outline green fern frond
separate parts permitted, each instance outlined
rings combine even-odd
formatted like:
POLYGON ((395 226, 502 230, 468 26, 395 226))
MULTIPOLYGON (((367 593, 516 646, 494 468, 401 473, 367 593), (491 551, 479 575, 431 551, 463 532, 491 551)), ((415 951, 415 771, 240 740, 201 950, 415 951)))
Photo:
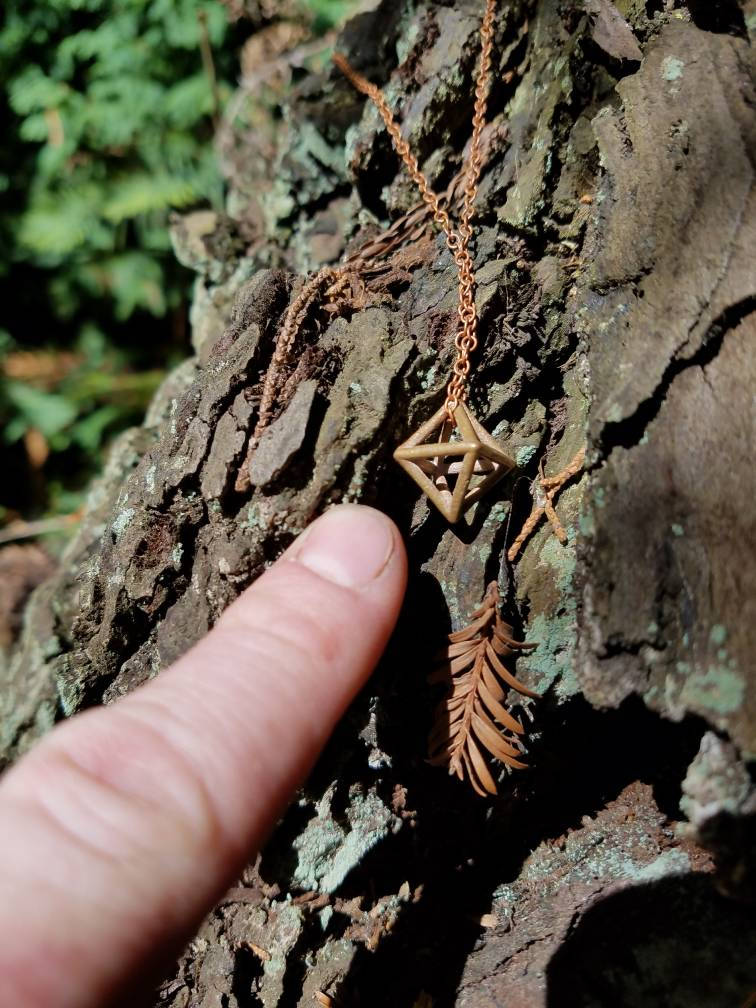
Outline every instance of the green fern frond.
POLYGON ((34 112, 56 107, 65 101, 69 90, 66 85, 47 76, 40 67, 32 65, 28 67, 10 82, 8 90, 9 102, 12 109, 16 114, 24 116, 34 112))
POLYGON ((79 283, 92 295, 101 297, 106 295, 113 299, 115 318, 125 320, 138 308, 157 316, 164 314, 166 306, 165 281, 161 265, 155 258, 140 251, 130 251, 119 255, 112 255, 81 266, 77 272, 79 283))
POLYGON ((110 229, 99 220, 98 212, 102 194, 98 186, 90 184, 76 188, 67 188, 55 193, 48 192, 39 196, 21 218, 18 236, 19 243, 24 250, 38 255, 45 263, 49 264, 86 246, 100 248, 108 243, 110 229))
POLYGON ((183 207, 197 201, 201 195, 190 181, 169 176, 156 177, 145 174, 133 174, 116 185, 103 207, 103 216, 114 224, 152 211, 183 207))

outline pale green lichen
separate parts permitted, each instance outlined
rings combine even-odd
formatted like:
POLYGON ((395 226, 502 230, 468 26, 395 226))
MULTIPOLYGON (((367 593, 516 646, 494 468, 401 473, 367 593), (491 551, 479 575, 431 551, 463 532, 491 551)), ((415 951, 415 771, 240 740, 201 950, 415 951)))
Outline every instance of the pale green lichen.
POLYGON ((518 467, 521 468, 527 465, 535 455, 537 450, 536 446, 532 445, 524 445, 517 450, 515 458, 518 467))
POLYGON ((74 674, 71 655, 64 655, 59 658, 55 677, 60 707, 65 716, 70 716, 78 710, 84 693, 83 683, 74 674))
POLYGON ((157 465, 153 464, 148 467, 145 473, 145 484, 149 493, 154 493, 156 488, 156 483, 157 465))
POLYGON ((499 525, 507 518, 511 509, 511 503, 508 501, 496 501, 491 505, 489 513, 486 518, 486 524, 499 525))
POLYGON ((49 660, 62 652, 62 643, 59 637, 53 635, 40 643, 40 654, 44 659, 49 660))
POLYGON ((727 630, 722 624, 714 624, 711 629, 709 637, 711 643, 716 646, 721 647, 726 642, 728 634, 727 635, 727 630))
POLYGON ((671 526, 671 530, 673 534, 677 537, 681 537, 684 533, 684 529, 681 525, 677 523, 673 523, 671 526))
POLYGON ((133 507, 127 507, 120 512, 113 521, 112 526, 112 531, 117 541, 121 537, 130 523, 136 512, 133 507))
POLYGON ((489 559, 491 538, 497 528, 504 526, 508 519, 511 509, 511 503, 507 501, 496 501, 491 505, 490 510, 486 515, 483 524, 483 528, 488 534, 479 536, 479 544, 477 548, 478 556, 481 563, 484 567, 489 559))
POLYGON ((263 988, 260 992, 265 1005, 277 1004, 280 993, 281 979, 286 970, 287 958, 300 936, 303 924, 303 914, 301 908, 289 902, 274 903, 275 912, 269 919, 273 922, 273 928, 268 930, 267 950, 270 956, 263 964, 263 988))
MULTIPOLYGON (((564 851, 544 843, 531 854, 524 866, 519 880, 553 889, 569 884, 584 882, 625 880, 637 884, 653 882, 673 875, 689 873, 691 865, 687 854, 678 848, 672 848, 659 853, 657 846, 641 825, 629 825, 620 845, 599 827, 589 827, 569 836, 564 851)), ((510 902, 516 901, 516 887, 501 887, 494 896, 510 902)))
POLYGON ((684 63, 678 58, 671 56, 665 56, 662 62, 662 77, 668 82, 674 82, 681 78, 684 68, 684 63))
POLYGON ((437 365, 433 364, 426 373, 425 377, 421 379, 420 383, 423 390, 426 391, 433 386, 437 369, 437 365))
POLYGON ((741 708, 745 694, 745 683, 742 677, 732 668, 721 665, 713 666, 704 671, 691 671, 689 663, 680 662, 676 664, 678 673, 686 676, 680 689, 679 702, 688 708, 708 711, 718 715, 730 714, 741 708))
POLYGON ((398 36, 396 44, 396 51, 397 63, 401 64, 405 61, 420 37, 423 25, 421 19, 417 16, 413 18, 407 23, 407 13, 405 12, 401 23, 403 30, 398 31, 398 36))
MULTIPOLYGON (((480 541, 477 548, 478 556, 481 564, 485 567, 490 557, 490 544, 492 536, 496 534, 496 530, 504 527, 508 521, 511 513, 511 503, 509 500, 497 501, 491 505, 490 510, 484 519, 482 528, 487 533, 479 537, 480 541)), ((472 511, 473 517, 476 512, 472 511)))
POLYGON ((461 612, 459 606, 457 598, 456 584, 447 582, 444 578, 439 578, 439 585, 447 604, 452 627, 456 631, 466 625, 467 619, 467 613, 461 612))
POLYGON ((634 870, 628 876, 639 882, 650 882, 657 881, 670 876, 680 874, 687 874, 691 868, 689 857, 682 849, 668 849, 659 854, 652 862, 634 870))
POLYGON ((264 528, 264 523, 259 513, 258 505, 255 502, 248 507, 245 526, 248 530, 260 529, 264 528))
POLYGON ((671 875, 684 874, 690 871, 690 862, 686 853, 679 849, 670 849, 661 853, 649 863, 638 865, 625 851, 610 848, 606 849, 600 844, 573 871, 571 881, 609 878, 613 880, 622 879, 641 884, 660 880, 671 875))
POLYGON ((298 858, 293 877, 293 883, 306 889, 333 892, 350 872, 378 842, 386 836, 394 818, 391 812, 372 789, 365 793, 355 787, 350 795, 350 802, 346 810, 346 827, 342 815, 337 822, 330 810, 335 787, 331 787, 318 805, 318 812, 292 844, 298 858))
POLYGON ((586 539, 594 536, 596 531, 595 518, 592 510, 588 510, 581 512, 578 518, 578 527, 582 538, 586 539))
POLYGON ((354 470, 348 486, 345 491, 343 497, 343 502, 348 503, 353 503, 358 502, 363 498, 365 484, 368 474, 368 467, 369 459, 363 456, 356 461, 354 470))
MULTIPOLYGON (((756 793, 745 765, 738 757, 737 749, 731 744, 721 739, 714 732, 707 732, 702 739, 698 753, 690 765, 682 785, 683 795, 680 801, 680 808, 692 824, 699 829, 708 821, 724 812, 733 816, 748 815, 748 806, 756 793)), ((683 825, 680 831, 683 836, 688 832, 683 825)))
MULTIPOLYGON (((566 548, 552 535, 541 549, 539 561, 550 569, 550 577, 554 580, 560 600, 559 608, 552 614, 538 613, 530 621, 527 634, 528 640, 538 645, 534 651, 520 660, 527 672, 527 680, 537 692, 542 693, 554 686, 558 698, 565 699, 579 692, 579 685, 575 674, 574 655, 576 636, 576 601, 573 589, 573 581, 576 564, 574 545, 570 542, 566 548)), ((568 532, 570 539, 574 539, 574 532, 571 528, 568 532)))

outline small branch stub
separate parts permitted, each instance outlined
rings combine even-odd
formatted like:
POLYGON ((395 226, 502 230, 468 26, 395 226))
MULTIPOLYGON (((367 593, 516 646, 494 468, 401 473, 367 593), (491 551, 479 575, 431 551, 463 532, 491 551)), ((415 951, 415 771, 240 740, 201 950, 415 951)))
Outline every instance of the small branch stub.
POLYGON ((542 467, 538 480, 538 488, 540 492, 529 515, 520 532, 508 550, 507 557, 510 563, 515 560, 521 549, 544 515, 548 518, 555 535, 563 545, 567 543, 567 535, 554 507, 554 500, 564 485, 578 473, 583 466, 585 458, 585 450, 583 446, 576 454, 568 465, 558 473, 550 477, 545 477, 542 467))

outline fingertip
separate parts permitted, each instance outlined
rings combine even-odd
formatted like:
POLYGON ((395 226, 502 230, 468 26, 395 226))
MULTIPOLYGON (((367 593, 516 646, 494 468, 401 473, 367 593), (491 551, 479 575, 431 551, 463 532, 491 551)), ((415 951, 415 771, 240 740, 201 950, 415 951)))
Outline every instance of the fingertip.
POLYGON ((377 663, 395 623, 406 584, 406 553, 397 527, 383 514, 365 506, 342 505, 332 508, 229 608, 214 630, 172 667, 109 709, 91 711, 56 732, 34 760, 23 762, 8 782, 19 796, 17 822, 4 871, 20 874, 15 904, 0 908, 0 923, 14 919, 16 950, 31 948, 31 935, 51 949, 49 968, 34 979, 40 994, 34 1004, 51 1003, 48 993, 65 978, 70 996, 61 1005, 104 1003, 106 999, 88 1000, 83 996, 133 982, 148 956, 171 955, 260 844, 293 791, 307 773, 336 722, 377 663), (52 926, 62 914, 81 923, 75 937, 52 926), (130 920, 134 941, 119 945, 121 921, 130 920), (44 865, 45 879, 35 879, 29 865, 44 865), (55 876, 55 888, 47 888, 48 870, 55 876), (42 934, 35 919, 41 915, 47 930, 42 934), (134 883, 123 885, 126 870, 134 883))
POLYGON ((403 544, 397 528, 388 516, 371 507, 354 504, 342 504, 331 508, 311 525, 295 544, 287 558, 302 565, 337 585, 357 590, 365 588, 379 580, 387 568, 394 568, 394 573, 406 573, 406 558, 403 544))
POLYGON ((278 625, 291 627, 295 638, 301 635, 302 623, 308 623, 311 642, 316 643, 325 636, 323 651, 326 657, 351 645, 355 655, 361 656, 354 664, 355 671, 370 661, 376 661, 394 625, 403 600, 407 578, 407 557, 401 534, 393 521, 380 511, 364 505, 343 504, 333 506, 311 524, 274 565, 230 606, 219 622, 219 630, 241 623, 252 633, 278 625))

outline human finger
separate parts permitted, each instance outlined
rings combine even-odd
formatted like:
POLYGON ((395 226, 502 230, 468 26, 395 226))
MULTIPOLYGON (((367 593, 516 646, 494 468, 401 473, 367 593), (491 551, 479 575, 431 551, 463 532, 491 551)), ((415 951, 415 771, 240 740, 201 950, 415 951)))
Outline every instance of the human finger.
POLYGON ((112 706, 87 712, 58 727, 0 781, 0 813, 3 823, 0 868, 0 1002, 34 1008, 91 1008, 123 1003, 133 1006, 136 987, 147 990, 256 849, 312 764, 337 721, 378 660, 395 622, 405 586, 406 560, 400 536, 388 518, 370 508, 343 505, 326 513, 224 614, 212 632, 167 671, 112 706))

